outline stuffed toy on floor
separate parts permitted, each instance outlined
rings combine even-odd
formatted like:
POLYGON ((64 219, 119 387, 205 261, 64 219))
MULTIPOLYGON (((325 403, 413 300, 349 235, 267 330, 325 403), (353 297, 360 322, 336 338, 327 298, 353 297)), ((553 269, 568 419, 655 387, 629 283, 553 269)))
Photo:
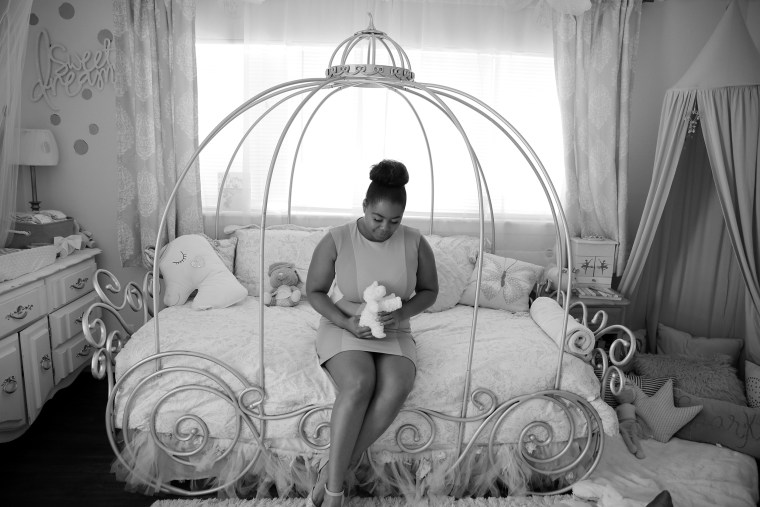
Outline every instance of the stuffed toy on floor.
POLYGON ((645 455, 640 444, 640 440, 650 438, 644 422, 636 415, 636 408, 633 403, 636 395, 634 388, 630 385, 624 385, 619 393, 614 396, 619 404, 615 409, 619 423, 619 430, 625 444, 629 451, 639 459, 644 459, 645 455))
POLYGON ((400 297, 396 296, 392 293, 386 296, 386 288, 375 281, 363 291, 363 298, 366 304, 360 315, 359 325, 370 327, 373 337, 378 338, 383 338, 387 335, 384 332, 384 327, 378 320, 378 312, 391 312, 401 307, 402 303, 400 297))
POLYGON ((271 288, 271 292, 265 292, 263 301, 266 306, 279 306, 288 307, 295 306, 301 300, 301 292, 298 286, 300 279, 296 271, 293 263, 281 262, 277 262, 270 265, 268 271, 271 288))

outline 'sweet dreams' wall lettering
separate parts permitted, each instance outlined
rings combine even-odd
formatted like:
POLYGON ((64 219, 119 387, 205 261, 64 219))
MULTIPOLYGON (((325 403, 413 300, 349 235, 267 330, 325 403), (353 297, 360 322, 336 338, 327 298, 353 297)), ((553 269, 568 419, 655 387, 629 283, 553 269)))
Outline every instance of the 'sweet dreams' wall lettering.
POLYGON ((47 31, 43 29, 39 34, 37 44, 37 60, 38 80, 32 88, 32 99, 35 103, 43 98, 48 106, 57 111, 52 99, 57 96, 59 88, 63 88, 67 96, 72 97, 77 95, 86 89, 93 89, 102 90, 107 83, 113 83, 115 78, 115 71, 111 56, 111 39, 103 39, 103 48, 96 51, 86 51, 80 54, 70 53, 62 44, 51 44, 47 31))

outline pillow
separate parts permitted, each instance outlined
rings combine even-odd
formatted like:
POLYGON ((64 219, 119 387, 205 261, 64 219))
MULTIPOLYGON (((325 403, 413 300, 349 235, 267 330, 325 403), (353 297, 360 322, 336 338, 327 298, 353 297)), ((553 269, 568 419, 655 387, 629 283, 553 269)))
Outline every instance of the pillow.
POLYGON ((232 238, 217 240, 219 239, 214 239, 204 234, 203 235, 211 245, 230 272, 234 272, 234 266, 235 252, 237 244, 237 238, 233 236, 232 238))
POLYGON ((452 308, 459 302, 468 280, 469 274, 462 270, 461 267, 449 253, 437 247, 432 247, 435 258, 435 262, 437 271, 439 291, 436 300, 432 306, 425 310, 427 312, 438 312, 452 308))
POLYGON ((752 408, 760 408, 760 366, 750 361, 745 360, 745 388, 748 406, 752 408))
POLYGON ((711 358, 718 354, 729 356, 731 365, 736 368, 738 366, 739 358, 744 343, 741 338, 716 338, 694 337, 690 334, 658 323, 657 344, 657 354, 677 354, 698 357, 711 358))
POLYGON ((760 410, 719 400, 697 397, 679 389, 674 389, 675 406, 684 407, 699 405, 703 407, 697 416, 677 432, 675 436, 682 439, 711 444, 718 444, 760 459, 760 410))
MULTIPOLYGON (((465 276, 469 276, 474 266, 479 249, 479 238, 465 235, 444 236, 432 235, 423 235, 433 249, 443 250, 450 254, 457 264, 466 272, 465 276)), ((484 252, 489 248, 490 242, 486 237, 484 247, 484 252)))
POLYGON ((636 412, 650 428, 653 438, 661 442, 668 442, 675 433, 691 420, 702 410, 702 406, 678 407, 674 406, 673 384, 672 380, 668 380, 653 396, 649 397, 640 389, 634 386, 635 396, 633 403, 636 408, 636 412))
MULTIPOLYGON (((266 232, 265 242, 264 265, 265 291, 270 288, 266 271, 272 262, 290 262, 294 264, 302 283, 306 281, 310 262, 315 247, 330 228, 310 228, 288 225, 268 228, 266 232)), ((250 295, 258 296, 259 292, 259 260, 260 232, 258 228, 240 228, 234 231, 234 236, 238 240, 235 257, 234 274, 245 287, 250 295)))
POLYGON ((747 404, 742 381, 737 376, 736 369, 731 366, 725 356, 716 356, 712 358, 703 358, 678 355, 652 354, 636 354, 634 358, 634 370, 637 374, 650 377, 674 377, 676 386, 684 391, 697 396, 722 400, 743 405, 747 404))
MULTIPOLYGON (((653 378, 636 375, 632 373, 625 373, 626 382, 636 386, 644 392, 648 396, 653 396, 668 380, 675 381, 674 377, 661 377, 653 378)), ((605 391, 604 401, 613 408, 617 407, 619 404, 609 387, 605 391)), ((601 382, 601 369, 596 369, 595 367, 594 372, 600 382, 601 382)))
MULTIPOLYGON (((483 267, 479 305, 485 308, 501 309, 516 312, 523 312, 528 311, 529 307, 528 297, 537 282, 541 278, 544 267, 513 259, 485 253, 483 259, 483 267)), ((473 269, 462 297, 459 303, 474 306, 477 277, 477 270, 473 269)))

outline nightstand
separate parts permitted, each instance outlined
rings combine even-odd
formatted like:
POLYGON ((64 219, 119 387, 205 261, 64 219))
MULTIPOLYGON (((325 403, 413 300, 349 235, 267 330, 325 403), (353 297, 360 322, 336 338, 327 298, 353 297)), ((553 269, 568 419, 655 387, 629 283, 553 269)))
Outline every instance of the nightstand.
POLYGON ((94 257, 102 251, 96 248, 89 248, 72 253, 43 268, 0 284, 0 442, 10 441, 24 433, 37 417, 46 401, 59 390, 71 384, 75 378, 90 362, 92 349, 85 341, 81 323, 85 310, 99 299, 93 289, 93 278, 97 267, 94 257))

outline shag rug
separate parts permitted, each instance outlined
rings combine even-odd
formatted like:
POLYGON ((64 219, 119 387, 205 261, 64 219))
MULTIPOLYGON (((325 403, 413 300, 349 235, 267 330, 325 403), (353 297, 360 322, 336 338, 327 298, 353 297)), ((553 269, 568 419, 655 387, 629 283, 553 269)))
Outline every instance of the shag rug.
MULTIPOLYGON (((402 498, 394 497, 377 498, 363 497, 351 498, 347 505, 351 507, 405 507, 409 506, 420 507, 543 507, 547 506, 560 507, 590 507, 596 504, 584 501, 570 495, 514 497, 495 498, 457 499, 450 497, 441 497, 427 498, 411 503, 402 498)), ((231 499, 225 500, 212 499, 162 500, 154 502, 151 507, 305 507, 305 498, 292 498, 290 499, 272 499, 250 500, 231 499)))

